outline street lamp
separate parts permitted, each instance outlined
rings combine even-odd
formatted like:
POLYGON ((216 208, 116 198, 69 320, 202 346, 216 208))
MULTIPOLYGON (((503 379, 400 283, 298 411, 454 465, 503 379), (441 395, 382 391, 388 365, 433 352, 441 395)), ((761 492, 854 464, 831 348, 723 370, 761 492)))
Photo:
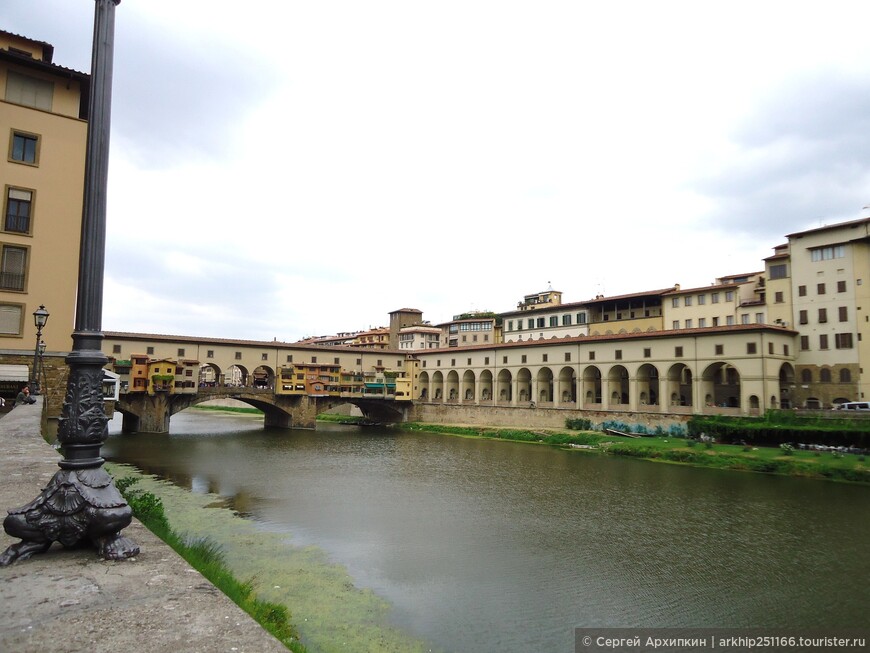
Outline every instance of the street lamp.
POLYGON ((58 464, 60 469, 38 497, 25 506, 9 510, 3 524, 6 533, 23 541, 10 545, 0 556, 0 567, 49 549, 55 540, 68 548, 90 541, 104 559, 123 559, 139 554, 139 547, 120 533, 132 522, 132 512, 104 468, 100 450, 107 436, 107 417, 104 410, 103 375, 108 359, 102 351, 102 300, 104 269, 113 46, 114 42, 114 9, 121 0, 95 0, 94 26, 83 206, 73 348, 65 361, 70 370, 58 430, 58 439, 63 458, 58 464))
POLYGON ((38 309, 33 312, 34 323, 37 330, 36 335, 36 343, 34 351, 31 391, 31 395, 40 395, 40 390, 39 365, 41 351, 44 352, 44 343, 42 343, 42 349, 40 352, 40 347, 42 331, 46 324, 50 313, 46 310, 44 305, 40 305, 38 309))

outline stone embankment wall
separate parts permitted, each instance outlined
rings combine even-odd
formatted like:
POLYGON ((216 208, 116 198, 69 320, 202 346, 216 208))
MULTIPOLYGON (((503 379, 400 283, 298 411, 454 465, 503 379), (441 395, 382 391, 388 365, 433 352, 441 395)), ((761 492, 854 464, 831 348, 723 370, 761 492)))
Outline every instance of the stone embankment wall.
POLYGON ((530 429, 539 428, 564 429, 567 419, 589 419, 595 427, 606 421, 619 422, 633 426, 642 425, 652 432, 659 426, 666 431, 676 424, 684 428, 691 416, 686 415, 639 413, 625 411, 584 411, 568 409, 540 408, 504 406, 486 406, 451 404, 415 403, 410 414, 410 421, 443 424, 492 426, 530 429))

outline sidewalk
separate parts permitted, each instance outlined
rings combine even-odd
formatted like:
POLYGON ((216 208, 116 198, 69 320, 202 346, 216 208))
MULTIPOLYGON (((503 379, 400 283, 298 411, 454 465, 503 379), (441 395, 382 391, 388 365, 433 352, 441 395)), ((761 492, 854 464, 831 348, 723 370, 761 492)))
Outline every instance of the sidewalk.
MULTIPOLYGON (((286 648, 136 520, 123 532, 142 548, 139 557, 112 563, 99 559, 92 547, 69 551, 55 543, 48 552, 0 569, 0 651, 12 653, 43 653, 47 651, 102 653, 145 650, 149 653, 250 653, 287 652, 286 648)), ((39 433, 42 397, 37 397, 38 404, 18 406, 0 419, 0 516, 36 498, 58 469, 58 454, 39 433)), ((0 530, 0 551, 18 541, 0 530)))

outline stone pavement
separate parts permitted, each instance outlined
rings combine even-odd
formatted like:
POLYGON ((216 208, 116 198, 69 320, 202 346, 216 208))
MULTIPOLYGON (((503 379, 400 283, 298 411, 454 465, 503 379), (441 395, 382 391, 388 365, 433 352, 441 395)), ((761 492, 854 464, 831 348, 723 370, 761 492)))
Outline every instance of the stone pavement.
MULTIPOLYGON (((146 651, 150 653, 250 653, 287 652, 286 648, 189 565, 169 547, 135 520, 123 533, 141 547, 140 555, 118 563, 103 561, 92 548, 65 550, 56 542, 48 552, 0 569, 0 650, 4 653, 44 653, 48 651, 107 653, 146 651)), ((58 454, 40 435, 41 396, 36 404, 16 407, 0 419, 0 516, 35 499, 57 470, 58 454)), ((19 541, 0 531, 0 551, 19 541)))

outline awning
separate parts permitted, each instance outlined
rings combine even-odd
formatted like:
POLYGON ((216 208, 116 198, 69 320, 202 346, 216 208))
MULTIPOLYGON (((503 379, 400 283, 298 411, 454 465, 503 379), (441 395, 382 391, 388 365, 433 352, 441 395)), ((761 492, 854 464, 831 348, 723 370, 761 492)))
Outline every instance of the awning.
POLYGON ((0 381, 4 381, 27 382, 29 379, 29 368, 25 365, 0 365, 0 381))

